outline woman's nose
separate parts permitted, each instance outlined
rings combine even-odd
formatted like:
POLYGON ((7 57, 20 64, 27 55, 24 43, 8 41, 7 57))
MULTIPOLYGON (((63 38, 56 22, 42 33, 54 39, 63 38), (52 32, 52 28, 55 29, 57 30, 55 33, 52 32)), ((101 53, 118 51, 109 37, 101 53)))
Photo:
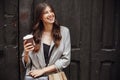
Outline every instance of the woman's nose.
POLYGON ((54 14, 51 12, 49 12, 50 17, 52 15, 54 14))

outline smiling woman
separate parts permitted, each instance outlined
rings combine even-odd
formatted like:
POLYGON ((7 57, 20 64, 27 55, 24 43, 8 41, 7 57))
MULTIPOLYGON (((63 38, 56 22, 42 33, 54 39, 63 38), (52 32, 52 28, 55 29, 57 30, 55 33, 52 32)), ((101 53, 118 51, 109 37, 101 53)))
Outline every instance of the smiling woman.
POLYGON ((44 21, 44 24, 47 23, 45 24, 54 23, 55 19, 55 15, 53 11, 52 11, 50 7, 46 7, 44 11, 43 12, 42 20, 44 21))
POLYGON ((40 80, 48 80, 48 74, 50 74, 56 72, 58 69, 61 70, 64 68, 65 68, 70 64, 71 54, 71 47, 70 36, 69 29, 67 27, 61 26, 57 23, 55 12, 53 8, 50 4, 46 3, 41 3, 37 5, 35 9, 35 19, 32 33, 34 42, 34 46, 32 43, 28 43, 27 40, 24 40, 24 50, 22 56, 22 60, 24 65, 26 69, 26 71, 25 80, 35 80, 36 78, 40 80))

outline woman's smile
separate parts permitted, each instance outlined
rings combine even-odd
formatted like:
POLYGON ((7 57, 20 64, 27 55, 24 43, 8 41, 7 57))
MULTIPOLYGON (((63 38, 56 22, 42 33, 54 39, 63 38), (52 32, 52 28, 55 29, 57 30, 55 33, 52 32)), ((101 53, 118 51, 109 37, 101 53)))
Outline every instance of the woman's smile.
POLYGON ((55 21, 55 15, 53 11, 52 11, 50 7, 46 7, 43 13, 42 21, 46 23, 54 23, 55 21))

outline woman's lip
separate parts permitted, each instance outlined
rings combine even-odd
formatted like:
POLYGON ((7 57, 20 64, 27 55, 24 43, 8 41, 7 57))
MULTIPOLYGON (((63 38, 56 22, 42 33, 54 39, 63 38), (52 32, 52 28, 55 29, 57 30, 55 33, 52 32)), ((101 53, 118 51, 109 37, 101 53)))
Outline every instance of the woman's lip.
POLYGON ((52 20, 55 19, 53 18, 55 17, 51 17, 47 19, 52 20))

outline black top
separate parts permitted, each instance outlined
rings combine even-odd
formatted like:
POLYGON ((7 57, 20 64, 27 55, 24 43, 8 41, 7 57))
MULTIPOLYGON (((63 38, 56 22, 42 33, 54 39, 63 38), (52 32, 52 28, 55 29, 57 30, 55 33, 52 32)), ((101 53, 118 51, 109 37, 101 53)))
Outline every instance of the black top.
POLYGON ((44 43, 43 44, 44 55, 46 64, 46 66, 49 62, 49 53, 50 45, 48 45, 44 43))

